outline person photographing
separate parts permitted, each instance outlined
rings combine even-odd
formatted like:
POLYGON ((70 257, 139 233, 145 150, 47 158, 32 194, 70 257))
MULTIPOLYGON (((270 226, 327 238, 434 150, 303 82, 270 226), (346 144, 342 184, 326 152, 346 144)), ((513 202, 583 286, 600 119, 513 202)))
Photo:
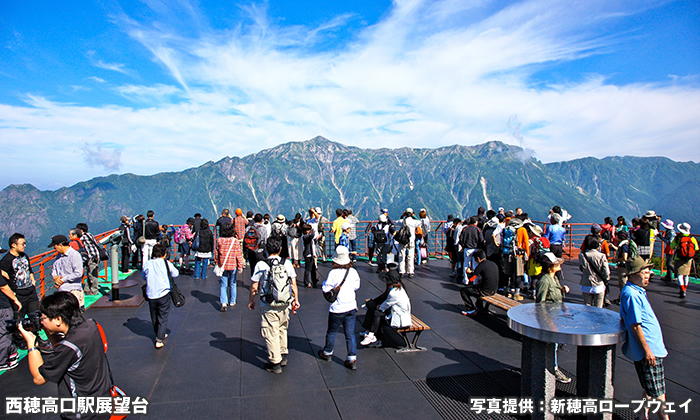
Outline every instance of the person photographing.
MULTIPOLYGON (((33 332, 27 331, 20 322, 18 328, 27 344, 29 370, 36 385, 43 385, 50 381, 58 384, 58 398, 93 397, 110 397, 111 381, 103 342, 96 323, 84 319, 77 298, 70 292, 58 291, 42 300, 40 307, 41 324, 53 346, 53 352, 42 355, 36 348, 37 335, 33 332)), ((62 413, 62 418, 75 419, 88 419, 109 418, 111 414, 79 413, 62 413)))

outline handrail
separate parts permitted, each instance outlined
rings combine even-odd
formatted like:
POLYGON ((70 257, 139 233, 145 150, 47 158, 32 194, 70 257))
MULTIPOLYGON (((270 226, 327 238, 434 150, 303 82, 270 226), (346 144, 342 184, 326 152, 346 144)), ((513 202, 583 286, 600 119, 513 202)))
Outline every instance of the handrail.
MULTIPOLYGON (((55 286, 52 278, 47 280, 47 269, 53 265, 53 262, 58 254, 56 250, 52 250, 33 256, 29 258, 30 264, 32 268, 32 272, 36 273, 38 268, 39 274, 39 278, 37 279, 35 274, 35 279, 40 281, 38 289, 40 298, 43 299, 48 291, 55 286)), ((107 247, 104 245, 100 245, 99 241, 117 231, 119 229, 112 229, 112 230, 95 235, 94 236, 99 246, 107 247)), ((109 281, 107 277, 107 272, 108 262, 105 260, 103 274, 100 274, 100 270, 98 270, 98 279, 102 279, 109 281)), ((84 272, 84 276, 88 275, 84 272)))
MULTIPOLYGON (((54 249, 34 256, 30 257, 30 264, 35 275, 35 279, 39 281, 38 293, 41 299, 55 286, 48 270, 58 254, 54 249)), ((567 230, 567 240, 563 247, 566 255, 569 259, 576 258, 581 244, 586 235, 590 233, 590 227, 594 223, 568 223, 564 225, 567 230)), ((449 257, 444 250, 446 238, 443 228, 446 221, 434 220, 430 222, 431 228, 426 245, 429 257, 444 259, 449 257)), ((357 254, 363 257, 368 257, 367 238, 371 233, 370 228, 375 221, 359 221, 355 228, 359 232, 364 231, 364 235, 357 235, 356 250, 365 250, 357 254)), ((654 241, 653 254, 661 257, 661 274, 665 274, 665 244, 658 238, 654 241)), ((329 251, 333 249, 334 240, 331 230, 331 223, 325 223, 324 228, 324 235, 326 239, 326 249, 323 255, 332 255, 329 251)), ((119 230, 113 229, 94 236, 99 246, 108 247, 105 245, 99 245, 99 241, 119 230)), ((104 261, 104 269, 98 271, 98 278, 108 282, 107 273, 108 261, 104 261)), ((176 259, 177 251, 177 243, 171 240, 171 260, 176 259)), ((215 247, 218 234, 214 225, 209 225, 213 230, 215 247)), ((544 231, 548 223, 536 221, 535 223, 543 226, 544 231)), ((694 264, 694 277, 697 277, 697 264, 694 264)), ((168 225, 168 227, 178 228, 183 225, 168 225)), ((700 241, 700 235, 690 235, 700 241)), ((700 252, 694 259, 700 258, 700 252)))

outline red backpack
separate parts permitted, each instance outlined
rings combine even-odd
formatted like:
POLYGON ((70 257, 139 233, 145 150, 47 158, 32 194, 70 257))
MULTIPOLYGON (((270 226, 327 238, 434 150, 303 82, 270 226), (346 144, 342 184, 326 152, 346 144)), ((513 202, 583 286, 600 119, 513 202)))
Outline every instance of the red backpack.
POLYGON ((679 247, 678 245, 677 255, 683 258, 689 259, 695 257, 695 245, 692 240, 693 238, 689 236, 683 236, 680 240, 679 247))

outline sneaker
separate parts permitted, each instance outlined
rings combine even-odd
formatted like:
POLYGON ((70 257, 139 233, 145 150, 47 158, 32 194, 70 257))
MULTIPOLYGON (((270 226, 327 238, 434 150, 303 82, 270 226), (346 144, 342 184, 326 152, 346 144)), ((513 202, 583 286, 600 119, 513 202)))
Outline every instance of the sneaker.
POLYGON ((468 311, 461 311, 461 314, 464 316, 475 316, 477 315, 477 311, 475 310, 472 310, 468 311))
POLYGON ((524 300, 523 296, 519 294, 515 294, 513 297, 513 299, 517 301, 521 301, 524 300))
POLYGON ((682 298, 686 298, 686 292, 682 290, 681 290, 679 294, 679 297, 682 298))
POLYGON ((604 307, 608 307, 611 306, 612 302, 608 299, 606 298, 604 301, 604 307))
POLYGON ((156 340, 155 344, 155 348, 158 349, 162 348, 164 345, 163 341, 157 340, 156 340))
POLYGON ((224 303, 224 304, 221 305, 220 311, 222 312, 226 312, 227 310, 228 305, 224 303))
POLYGON ((282 358, 281 362, 279 363, 281 367, 286 367, 288 363, 288 360, 287 355, 283 355, 282 358))
POLYGON ((4 371, 9 370, 16 368, 19 364, 19 360, 17 359, 13 360, 10 360, 5 364, 0 365, 0 371, 4 371))
POLYGON ((562 383, 566 384, 571 382, 573 380, 572 379, 563 374, 558 368, 556 368, 554 373, 556 381, 562 383))
POLYGON ((269 362, 265 364, 265 370, 276 374, 281 374, 282 372, 282 368, 281 363, 274 364, 274 363, 269 362))
POLYGON ((229 307, 233 307, 237 304, 234 302, 233 303, 229 303, 229 307))
POLYGON ((323 349, 320 349, 318 352, 318 357, 325 361, 329 361, 331 360, 331 356, 324 353, 323 349))
POLYGON ((364 346, 367 346, 371 344, 376 342, 378 340, 377 339, 373 332, 369 332, 365 337, 360 344, 364 346))
POLYGON ((344 365, 347 368, 354 371, 355 370, 357 369, 356 364, 357 363, 353 360, 351 361, 349 360, 345 360, 344 365))
POLYGON ((358 334, 363 337, 365 337, 368 333, 369 335, 369 331, 363 331, 358 334))
POLYGON ((9 362, 11 362, 15 361, 19 359, 19 353, 15 351, 15 352, 8 357, 9 362))
POLYGON ((414 274, 413 273, 409 273, 411 274, 408 274, 408 278, 410 279, 414 278, 414 274))

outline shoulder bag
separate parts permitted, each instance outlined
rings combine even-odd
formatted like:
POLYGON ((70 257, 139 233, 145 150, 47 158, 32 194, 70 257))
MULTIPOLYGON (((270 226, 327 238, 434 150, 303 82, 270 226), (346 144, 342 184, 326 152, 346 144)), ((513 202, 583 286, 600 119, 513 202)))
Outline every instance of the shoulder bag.
POLYGON ((164 259, 164 263, 166 267, 166 271, 169 279, 171 289, 170 294, 173 303, 175 307, 182 307, 185 303, 185 296, 181 293, 173 279, 171 274, 166 260, 164 259))
POLYGON ((346 272, 341 283, 339 285, 332 289, 327 292, 323 292, 323 295, 326 300, 330 303, 332 303, 336 301, 340 290, 346 280, 349 273, 349 269, 346 269, 346 272))

